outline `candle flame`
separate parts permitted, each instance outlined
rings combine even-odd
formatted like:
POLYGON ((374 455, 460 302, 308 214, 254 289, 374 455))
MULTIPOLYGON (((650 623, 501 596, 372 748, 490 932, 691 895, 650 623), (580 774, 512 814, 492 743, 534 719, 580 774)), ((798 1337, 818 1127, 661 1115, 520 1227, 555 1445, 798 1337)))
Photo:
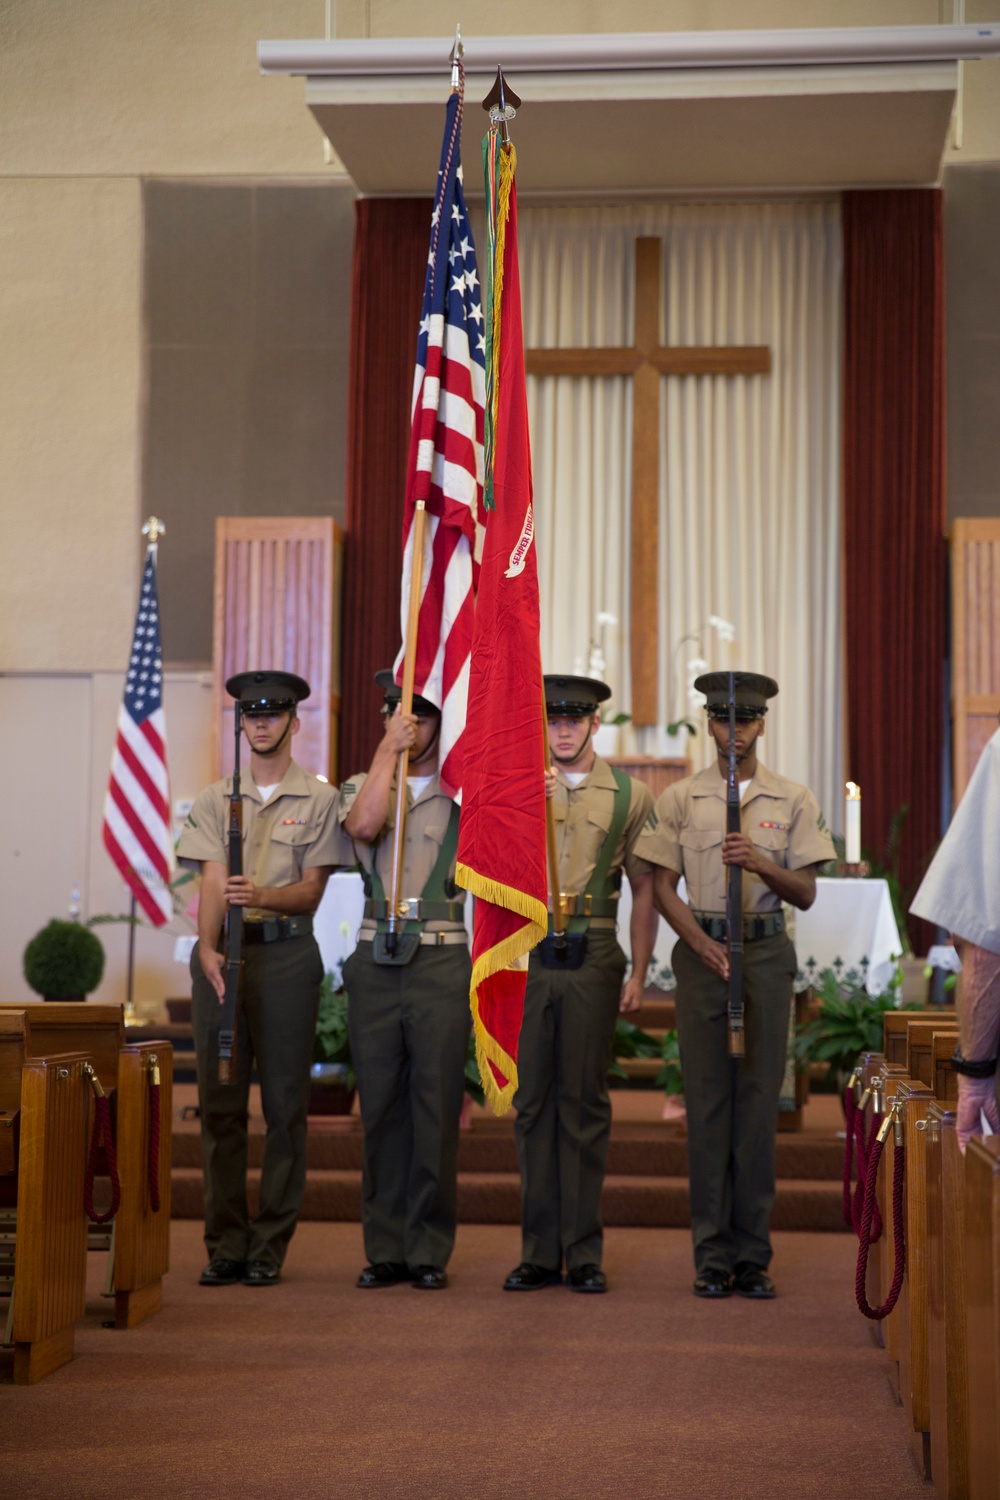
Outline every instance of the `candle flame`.
POLYGON ((852 800, 860 800, 861 796, 861 790, 859 785, 851 781, 847 781, 846 786, 847 799, 852 800))

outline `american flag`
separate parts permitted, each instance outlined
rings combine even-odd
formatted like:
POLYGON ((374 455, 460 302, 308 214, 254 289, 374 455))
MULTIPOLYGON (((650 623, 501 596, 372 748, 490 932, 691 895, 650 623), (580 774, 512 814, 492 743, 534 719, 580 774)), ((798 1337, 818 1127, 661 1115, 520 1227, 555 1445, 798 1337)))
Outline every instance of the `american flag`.
MULTIPOLYGON (((403 537, 404 546, 401 621, 405 641, 409 606, 415 502, 425 500, 427 512, 414 689, 442 709, 438 774, 447 791, 458 796, 462 783, 462 754, 475 600, 482 540, 483 442, 485 387, 485 319, 472 233, 463 193, 460 154, 462 92, 457 90, 449 99, 431 228, 429 256, 417 349, 403 537)), ((396 679, 402 682, 403 649, 396 661, 396 679)))
POLYGON ((145 915, 155 927, 167 923, 174 911, 169 885, 176 867, 171 834, 164 717, 162 703, 162 662, 155 564, 156 547, 148 546, 123 700, 119 713, 116 740, 104 813, 103 842, 145 915))

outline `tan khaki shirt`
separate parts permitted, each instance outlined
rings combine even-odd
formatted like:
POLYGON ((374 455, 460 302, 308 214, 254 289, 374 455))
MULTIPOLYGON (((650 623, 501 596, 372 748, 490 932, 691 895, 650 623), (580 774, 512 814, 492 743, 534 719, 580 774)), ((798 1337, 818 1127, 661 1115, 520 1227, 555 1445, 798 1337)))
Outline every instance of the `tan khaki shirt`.
MULTIPOLYGON (((726 870, 720 853, 727 822, 727 782, 714 764, 702 772, 669 786, 656 802, 655 819, 638 840, 637 853, 649 862, 676 871, 686 879, 689 905, 695 910, 723 915, 726 901, 726 870)), ((741 800, 741 831, 779 867, 794 870, 835 859, 833 840, 812 791, 774 773, 758 761, 757 771, 741 800)), ((742 889, 744 911, 755 913, 781 909, 781 898, 757 876, 744 871, 742 889)))
MULTIPOLYGON (((344 844, 337 819, 338 796, 335 788, 306 773, 292 760, 282 780, 265 805, 250 773, 241 775, 244 874, 260 887, 280 888, 300 882, 304 869, 330 867, 345 863, 344 844)), ((177 851, 180 864, 193 868, 208 860, 228 865, 228 827, 232 776, 211 784, 199 794, 182 829, 177 851)), ((250 920, 274 913, 247 907, 244 914, 250 920)), ((347 863, 353 859, 348 845, 347 863)))
MULTIPOLYGON (((436 775, 415 801, 408 786, 401 897, 405 900, 419 898, 438 858, 449 824, 453 801, 443 790, 436 775)), ((382 832, 372 842, 350 841, 345 831, 342 836, 353 848, 358 865, 365 874, 376 868, 388 899, 391 884, 393 831, 395 824, 396 782, 391 789, 387 820, 382 832)), ((340 796, 339 821, 342 826, 368 773, 359 773, 344 783, 340 796)), ((425 922, 425 931, 462 930, 463 922, 434 919, 425 922)), ((359 931, 366 933, 375 932, 376 922, 365 918, 359 931)), ((452 899, 460 903, 464 902, 466 891, 460 889, 452 899)), ((454 858, 448 875, 454 880, 456 862, 454 858)))
MULTIPOLYGON (((561 768, 556 766, 557 780, 553 803, 561 890, 568 895, 577 895, 585 891, 599 858, 612 821, 617 786, 611 767, 598 755, 589 774, 574 787, 561 768)), ((625 824, 612 855, 609 875, 623 868, 629 878, 650 873, 651 865, 637 854, 636 844, 653 807, 653 797, 646 784, 630 776, 631 796, 625 824)), ((600 926, 605 919, 611 925, 612 919, 595 918, 593 923, 600 926)))

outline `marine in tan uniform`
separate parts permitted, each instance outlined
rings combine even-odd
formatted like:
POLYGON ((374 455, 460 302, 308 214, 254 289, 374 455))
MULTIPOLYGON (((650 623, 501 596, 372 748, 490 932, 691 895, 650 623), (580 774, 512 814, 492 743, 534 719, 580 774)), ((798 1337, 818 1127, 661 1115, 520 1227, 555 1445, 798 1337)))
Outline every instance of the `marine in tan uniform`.
POLYGON ((652 794, 644 784, 613 769, 594 751, 593 734, 600 722, 599 705, 611 696, 607 685, 594 679, 549 675, 544 678, 550 750, 554 769, 548 788, 553 803, 561 891, 569 897, 570 926, 565 957, 561 957, 552 934, 531 953, 519 1046, 515 1130, 522 1186, 522 1262, 506 1277, 505 1290, 533 1290, 561 1282, 564 1264, 568 1286, 578 1292, 606 1292, 600 1207, 611 1122, 608 1076, 617 1013, 639 1009, 658 924, 652 901, 652 869, 635 853, 638 837, 652 810, 652 794), (617 902, 623 868, 633 893, 631 928, 632 971, 624 985, 626 958, 616 938, 617 902))
POLYGON ((298 1217, 305 1185, 308 1086, 323 968, 311 921, 342 848, 335 789, 302 770, 291 758, 291 742, 299 727, 297 705, 311 691, 303 679, 284 672, 243 673, 227 681, 227 691, 241 702, 244 732, 250 747, 250 775, 242 774, 244 875, 228 875, 228 830, 232 777, 216 782, 199 794, 182 830, 177 852, 183 864, 200 868, 199 941, 191 959, 193 1027, 197 1061, 205 1198, 205 1242, 211 1260, 201 1276, 201 1285, 246 1284, 259 1287, 276 1283, 298 1217), (226 970, 220 942, 228 905, 242 906, 245 914, 243 964, 237 1009, 232 1081, 218 1082, 218 1039, 226 970), (248 1097, 252 1068, 256 1065, 266 1129, 258 1214, 250 1220, 246 1186, 248 1097))
POLYGON ((694 686, 706 694, 709 729, 718 751, 715 765, 668 788, 657 801, 655 822, 641 836, 637 852, 655 866, 655 903, 679 937, 671 958, 677 979, 676 1010, 687 1113, 692 1226, 697 1296, 773 1298, 769 1221, 775 1186, 774 1148, 796 958, 783 924, 782 901, 806 911, 815 899, 817 870, 835 855, 831 837, 812 791, 772 772, 757 760, 757 744, 764 734, 767 700, 779 691, 770 677, 736 672, 736 750, 741 792, 741 833, 727 834, 728 716, 729 673, 712 673, 698 678, 694 686), (725 943, 726 878, 730 864, 743 867, 745 1055, 740 1061, 728 1056, 728 958, 725 943), (688 905, 676 893, 681 875, 687 881, 688 905))
POLYGON ((440 714, 432 703, 416 695, 410 716, 400 713, 400 691, 388 670, 375 674, 384 695, 385 732, 367 775, 355 775, 342 787, 340 816, 365 880, 367 901, 357 947, 344 966, 351 1054, 357 1076, 364 1137, 362 1220, 367 1261, 356 1285, 373 1289, 406 1281, 423 1290, 447 1286, 446 1266, 454 1244, 457 1214, 457 1153, 470 1019, 469 994, 471 964, 464 918, 464 892, 454 884, 459 810, 437 778, 440 714), (410 912, 394 954, 386 941, 398 756, 404 748, 410 749, 402 891, 410 912))

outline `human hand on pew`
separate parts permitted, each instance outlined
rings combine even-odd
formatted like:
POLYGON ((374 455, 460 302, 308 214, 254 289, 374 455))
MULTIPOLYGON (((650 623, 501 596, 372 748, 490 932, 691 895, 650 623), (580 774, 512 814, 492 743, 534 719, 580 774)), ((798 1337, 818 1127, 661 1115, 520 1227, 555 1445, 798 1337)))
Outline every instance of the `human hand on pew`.
POLYGON ((958 1101, 956 1127, 959 1148, 964 1155, 970 1136, 981 1133, 980 1114, 984 1113, 994 1133, 1000 1134, 1000 1121, 995 1090, 996 1084, 995 1077, 977 1078, 958 1075, 958 1101))

